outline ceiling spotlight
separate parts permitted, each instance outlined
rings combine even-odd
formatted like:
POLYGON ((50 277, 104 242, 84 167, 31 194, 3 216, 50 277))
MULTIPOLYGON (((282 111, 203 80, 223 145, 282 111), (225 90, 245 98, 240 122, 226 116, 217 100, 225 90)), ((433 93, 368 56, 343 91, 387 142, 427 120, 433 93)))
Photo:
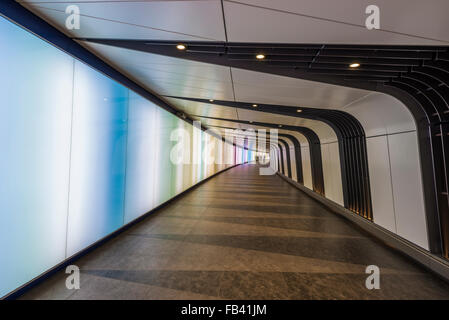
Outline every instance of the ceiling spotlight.
POLYGON ((302 109, 297 109, 296 111, 299 113, 303 111, 302 109))
POLYGON ((352 68, 358 68, 360 65, 360 63, 355 63, 357 62, 350 64, 349 67, 352 68))
POLYGON ((278 127, 281 128, 282 126, 283 125, 279 124, 278 127))
POLYGON ((183 44, 179 44, 175 47, 179 50, 185 50, 186 48, 187 47, 183 44))
POLYGON ((253 104, 252 107, 258 107, 258 105, 257 104, 253 104))
POLYGON ((213 99, 209 99, 210 102, 214 102, 214 100, 213 99))
POLYGON ((249 123, 253 123, 253 121, 249 121, 249 123))
POLYGON ((257 59, 261 60, 265 59, 265 55, 263 54, 257 54, 256 57, 257 59))

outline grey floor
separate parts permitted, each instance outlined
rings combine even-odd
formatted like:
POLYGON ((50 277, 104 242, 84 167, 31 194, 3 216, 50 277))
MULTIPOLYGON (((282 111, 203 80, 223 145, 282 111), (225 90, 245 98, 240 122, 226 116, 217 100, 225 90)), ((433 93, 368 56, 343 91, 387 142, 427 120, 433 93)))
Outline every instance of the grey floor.
POLYGON ((256 165, 243 165, 222 173, 158 211, 151 216, 74 263, 81 269, 81 286, 79 290, 68 290, 65 285, 66 273, 60 272, 25 294, 21 299, 449 299, 449 285, 358 229, 342 218, 331 212, 277 176, 260 176, 256 165), (365 286, 365 268, 369 265, 380 266, 380 290, 368 290, 365 286))

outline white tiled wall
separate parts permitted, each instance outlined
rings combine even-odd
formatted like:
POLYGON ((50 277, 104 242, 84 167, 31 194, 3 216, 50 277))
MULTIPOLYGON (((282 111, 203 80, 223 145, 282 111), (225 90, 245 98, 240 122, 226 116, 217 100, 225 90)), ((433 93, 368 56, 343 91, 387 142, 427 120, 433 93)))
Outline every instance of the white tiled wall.
POLYGON ((428 250, 428 244, 426 222, 421 174, 419 158, 417 137, 416 132, 407 132, 388 136, 394 201, 397 230, 397 234, 405 238, 428 250))
POLYGON ((289 146, 289 150, 290 154, 291 163, 292 179, 296 181, 297 181, 297 176, 296 163, 296 159, 294 146, 289 146))
POLYGON ((390 171, 390 163, 387 136, 379 136, 375 137, 367 138, 367 147, 370 183, 374 221, 381 226, 391 231, 396 233, 396 224, 394 210, 393 192, 392 187, 390 171))
MULTIPOLYGON (((373 222, 386 229, 428 250, 426 219, 416 128, 412 115, 402 103, 393 97, 379 93, 372 93, 343 108, 343 110, 355 116, 361 123, 365 131, 367 147, 370 184, 373 212, 373 222)), ((321 146, 325 192, 325 196, 339 204, 344 206, 338 143, 334 136, 322 130, 318 130, 321 146)), ((313 190, 309 147, 301 143, 301 151, 304 181, 305 186, 313 190)), ((295 168, 293 152, 292 155, 292 172, 295 168)), ((286 158, 284 151, 284 163, 286 158)))
POLYGON ((323 169, 325 196, 329 199, 341 205, 344 205, 342 185, 341 170, 339 157, 339 153, 338 142, 332 142, 334 143, 322 144, 321 147, 322 155, 323 169))
POLYGON ((308 146, 302 146, 301 149, 302 164, 303 174, 304 186, 305 186, 310 189, 313 189, 312 180, 311 164, 310 159, 310 151, 308 146))
POLYGON ((373 222, 428 250, 427 231, 418 147, 415 124, 412 116, 405 106, 395 98, 379 93, 373 93, 358 101, 346 107, 345 110, 355 116, 363 125, 367 139, 368 162, 373 211, 373 222))
POLYGON ((288 176, 289 171, 288 170, 288 166, 287 155, 285 147, 282 144, 281 147, 282 145, 281 151, 283 155, 284 172, 285 176, 288 176))

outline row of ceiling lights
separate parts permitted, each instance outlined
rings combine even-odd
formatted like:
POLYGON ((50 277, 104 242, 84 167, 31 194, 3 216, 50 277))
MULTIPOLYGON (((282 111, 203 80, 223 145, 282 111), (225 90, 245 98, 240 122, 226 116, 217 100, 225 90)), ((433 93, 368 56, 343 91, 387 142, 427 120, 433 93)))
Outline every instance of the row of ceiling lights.
MULTIPOLYGON (((183 44, 179 44, 175 47, 179 50, 185 50, 186 48, 187 47, 183 44)), ((262 60, 265 59, 265 55, 263 54, 257 54, 256 57, 258 60, 262 60)), ((354 63, 350 64, 351 69, 352 68, 356 68, 360 66, 360 64, 358 63, 354 63)), ((252 104, 252 107, 256 108, 259 106, 256 104, 252 104)), ((296 111, 299 113, 303 111, 302 109, 297 109, 296 111)), ((210 102, 214 102, 214 100, 213 99, 209 99, 210 102)), ((282 127, 281 123, 277 126, 282 127)), ((253 123, 253 121, 250 121, 250 123, 253 123)))
MULTIPOLYGON (((349 67, 353 69, 360 67, 360 63, 356 62, 354 62, 350 64, 349 67)), ((264 54, 260 53, 256 55, 256 59, 261 60, 265 59, 267 57, 264 54)), ((179 44, 175 47, 179 50, 184 50, 186 49, 186 45, 182 44, 179 44)))
MULTIPOLYGON (((259 106, 256 104, 252 104, 252 107, 256 108, 259 106)), ((300 112, 304 111, 301 109, 297 109, 296 112, 300 113, 300 112)), ((215 101, 214 99, 209 99, 209 103, 210 101, 211 103, 215 101)))

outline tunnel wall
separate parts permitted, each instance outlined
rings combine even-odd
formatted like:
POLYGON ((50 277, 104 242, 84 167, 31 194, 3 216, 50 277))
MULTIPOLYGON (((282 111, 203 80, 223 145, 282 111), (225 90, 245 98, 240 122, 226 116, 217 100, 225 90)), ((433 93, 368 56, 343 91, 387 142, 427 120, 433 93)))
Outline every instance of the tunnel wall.
MULTIPOLYGON (((284 130, 286 131, 281 131, 287 133, 295 138, 298 142, 300 146, 301 150, 301 163, 303 175, 304 185, 305 186, 313 191, 312 176, 312 172, 310 158, 310 153, 309 144, 305 136, 298 132, 294 131, 290 131, 284 130)), ((291 157, 292 161, 292 168, 296 168, 295 162, 295 157, 292 153, 291 157)), ((288 138, 291 152, 294 153, 293 146, 288 138)), ((296 179, 294 175, 293 180, 298 181, 296 176, 296 179)), ((295 170, 296 175, 296 169, 295 170)))
POLYGON ((428 250, 428 242, 421 170, 418 141, 415 122, 409 110, 398 100, 391 96, 380 93, 372 93, 345 107, 344 111, 350 113, 360 121, 364 128, 366 137, 373 209, 373 222, 428 250))
MULTIPOLYGON (((380 93, 372 93, 343 108, 357 119, 364 128, 367 146, 368 164, 373 211, 373 222, 390 231, 426 249, 429 249, 426 220, 417 134, 413 117, 406 107, 398 100, 390 96, 380 93)), ((325 190, 325 197, 343 206, 342 178, 341 177, 339 143, 334 133, 322 126, 313 126, 320 138, 325 190)), ((310 171, 307 165, 311 161, 307 146, 301 141, 301 154, 304 170, 304 185, 311 189, 311 183, 307 185, 309 180, 307 176, 310 171)), ((295 156, 290 158, 294 167, 295 156)))
MULTIPOLYGON (((415 122, 409 110, 398 100, 391 96, 380 93, 372 93, 341 109, 355 117, 364 128, 367 148, 368 164, 373 213, 373 222, 390 231, 426 249, 429 249, 422 181, 418 142, 415 122)), ((318 134, 320 142, 325 190, 325 197, 343 206, 343 195, 339 146, 339 142, 334 132, 324 124, 317 125, 318 121, 311 122, 305 119, 301 125, 307 125, 318 134)), ((310 152, 308 152, 308 144, 297 134, 293 134, 301 144, 301 157, 305 186, 312 188, 310 172, 310 152)), ((295 156, 291 156, 291 168, 295 167, 295 156)), ((286 161, 285 150, 282 150, 284 162, 286 161)), ((292 151, 291 143, 288 150, 292 151)))
POLYGON ((291 169, 291 178, 296 181, 298 181, 296 166, 296 161, 295 156, 296 158, 295 149, 295 148, 292 141, 290 139, 286 138, 285 141, 287 142, 288 146, 288 151, 290 155, 290 159, 291 163, 290 165, 291 169))
MULTIPOLYGON (((321 146, 321 150, 325 196, 331 200, 343 206, 344 206, 340 159, 338 139, 333 129, 326 124, 320 121, 311 120, 307 119, 301 124, 310 127, 318 135, 321 146)), ((309 144, 304 136, 299 133, 291 131, 286 131, 297 139, 301 147, 301 156, 303 172, 304 185, 313 190, 311 162, 309 144)), ((295 159, 293 155, 290 157, 292 162, 291 166, 296 168, 295 159)), ((290 145, 290 149, 292 152, 292 145, 290 145)), ((293 180, 298 181, 294 177, 293 180)))
POLYGON ((339 146, 338 141, 335 141, 322 144, 321 145, 323 167, 323 171, 325 186, 325 193, 326 197, 343 206, 344 206, 343 193, 341 171, 340 161, 339 146))
POLYGON ((310 189, 313 190, 312 179, 311 162, 310 157, 310 150, 308 145, 306 146, 302 146, 301 144, 301 153, 303 172, 304 186, 305 186, 310 189))
POLYGON ((0 161, 0 250, 0 297, 4 296, 144 214, 215 173, 255 155, 241 148, 227 144, 168 112, 123 86, 5 19, 0 17, 0 33, 3 45, 0 54, 0 69, 5 70, 0 77, 0 91, 2 98, 0 109, 0 148, 4 156, 0 161), (224 148, 231 149, 233 162, 228 164, 206 163, 203 154, 215 153, 224 148), (180 148, 191 154, 187 163, 170 162, 171 153, 180 148), (174 130, 184 128, 189 134, 188 141, 179 141, 173 135, 174 130))
MULTIPOLYGON (((343 206, 344 206, 342 182, 340 161, 339 146, 337 135, 331 127, 325 123, 321 121, 307 120, 306 122, 312 130, 314 130, 320 139, 323 173, 325 196, 329 199, 343 206)), ((310 162, 310 150, 307 156, 305 155, 306 151, 302 157, 308 165, 310 162)), ((311 170, 311 167, 307 166, 306 170, 311 170)), ((311 181, 309 185, 312 185, 311 181)))

